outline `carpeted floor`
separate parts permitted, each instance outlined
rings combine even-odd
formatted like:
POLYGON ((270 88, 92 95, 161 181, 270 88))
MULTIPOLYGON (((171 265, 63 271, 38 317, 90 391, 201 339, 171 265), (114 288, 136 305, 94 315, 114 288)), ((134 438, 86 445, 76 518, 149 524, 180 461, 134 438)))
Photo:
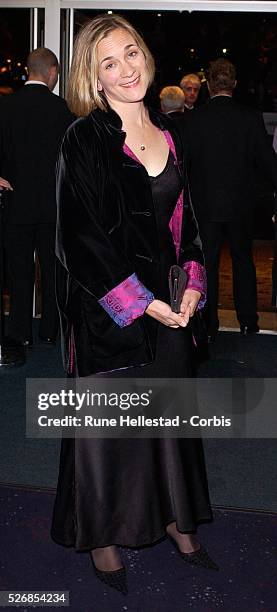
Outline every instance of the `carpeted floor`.
MULTIPOLYGON (((0 516, 1 550, 0 590, 27 591, 64 590, 70 592, 70 609, 74 612, 182 612, 189 610, 200 612, 214 612, 219 609, 229 612, 276 612, 276 577, 277 515, 249 512, 239 512, 217 509, 214 513, 214 524, 200 526, 199 538, 220 566, 220 571, 216 572, 197 568, 193 569, 182 561, 177 552, 167 538, 152 546, 139 549, 121 549, 122 557, 128 572, 129 594, 124 596, 104 586, 96 578, 87 553, 76 554, 73 550, 56 545, 50 538, 49 531, 54 495, 48 492, 1 486, 0 491, 0 516)), ((28 608, 20 607, 22 612, 28 608)))
MULTIPOLYGON (((59 452, 59 441, 52 439, 47 440, 29 439, 25 437, 25 378, 30 377, 63 377, 59 347, 46 347, 36 342, 33 349, 28 351, 26 364, 22 367, 0 371, 1 394, 0 399, 0 482, 51 488, 55 487, 57 479, 59 452)), ((206 456, 212 504, 223 506, 249 508, 271 511, 277 511, 276 465, 277 461, 277 445, 275 440, 211 439, 205 441, 206 456)), ((237 376, 257 377, 276 376, 276 352, 277 336, 261 335, 244 338, 235 333, 221 332, 211 350, 211 359, 200 366, 199 375, 204 377, 237 376)))
POLYGON ((220 332, 216 338, 216 341, 210 345, 210 359, 202 363, 199 368, 198 373, 198 377, 218 377, 235 378, 239 377, 252 378, 275 378, 277 375, 277 361, 276 357, 277 343, 277 336, 269 334, 255 334, 244 337, 239 333, 235 332, 220 332))

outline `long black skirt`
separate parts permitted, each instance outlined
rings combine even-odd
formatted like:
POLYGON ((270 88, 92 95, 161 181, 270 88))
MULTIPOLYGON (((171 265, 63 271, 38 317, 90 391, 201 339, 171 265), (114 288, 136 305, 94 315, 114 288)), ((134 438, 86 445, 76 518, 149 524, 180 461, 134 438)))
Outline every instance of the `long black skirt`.
MULTIPOLYGON (((62 439, 59 478, 53 516, 51 535, 55 541, 63 545, 73 546, 79 551, 112 545, 135 547, 152 544, 166 534, 165 527, 176 520, 178 531, 185 533, 195 532, 199 523, 212 520, 202 441, 198 439, 182 438, 171 439, 157 438, 137 439, 76 439, 62 439)), ((191 361, 191 336, 188 329, 171 329, 160 324, 158 328, 156 358, 152 364, 128 370, 117 371, 113 376, 176 378, 192 376, 191 361)))

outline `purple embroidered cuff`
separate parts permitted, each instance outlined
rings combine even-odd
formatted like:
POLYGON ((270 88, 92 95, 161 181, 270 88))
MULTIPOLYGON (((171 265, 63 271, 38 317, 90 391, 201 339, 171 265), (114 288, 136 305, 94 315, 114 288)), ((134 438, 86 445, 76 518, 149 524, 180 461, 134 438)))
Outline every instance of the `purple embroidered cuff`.
POLYGON ((197 307, 197 311, 203 308, 206 302, 207 292, 207 285, 206 272, 204 267, 200 263, 193 261, 188 261, 183 266, 184 270, 188 273, 188 279, 187 288, 196 290, 202 293, 197 307))
POLYGON ((153 295, 139 280, 136 274, 134 273, 123 281, 99 300, 99 303, 111 317, 121 328, 129 325, 137 318, 143 315, 144 312, 148 306, 154 299, 153 295))

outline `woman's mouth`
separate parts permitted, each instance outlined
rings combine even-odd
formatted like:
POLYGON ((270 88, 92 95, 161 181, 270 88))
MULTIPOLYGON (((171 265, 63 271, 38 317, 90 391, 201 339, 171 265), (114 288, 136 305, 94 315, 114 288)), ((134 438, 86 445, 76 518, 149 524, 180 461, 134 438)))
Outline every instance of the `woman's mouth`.
POLYGON ((135 87, 138 83, 140 79, 140 76, 137 77, 133 80, 127 83, 123 84, 122 83, 122 87, 126 88, 130 88, 135 87))

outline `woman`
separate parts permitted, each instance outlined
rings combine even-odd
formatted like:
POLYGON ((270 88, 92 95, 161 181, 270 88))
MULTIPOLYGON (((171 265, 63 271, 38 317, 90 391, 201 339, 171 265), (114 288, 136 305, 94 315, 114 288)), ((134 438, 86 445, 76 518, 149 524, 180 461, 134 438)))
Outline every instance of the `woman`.
MULTIPOLYGON (((130 24, 118 15, 98 16, 86 25, 77 36, 69 83, 68 103, 72 111, 80 117, 67 132, 62 146, 58 175, 58 227, 57 231, 58 279, 58 297, 64 340, 66 369, 70 376, 90 376, 113 371, 117 377, 182 377, 191 375, 191 334, 187 324, 198 306, 204 303, 205 277, 196 224, 188 201, 182 145, 170 119, 146 108, 143 101, 147 90, 154 77, 154 62, 143 40, 130 24), (172 312, 169 304, 168 273, 170 266, 177 262, 186 269, 189 278, 179 314, 172 312)), ((97 576, 106 583, 127 593, 126 573, 116 545, 134 547, 154 543, 168 532, 185 561, 217 568, 193 534, 199 522, 212 519, 201 442, 195 439, 77 439, 63 440, 59 480, 51 535, 59 543, 90 551, 97 576)))

